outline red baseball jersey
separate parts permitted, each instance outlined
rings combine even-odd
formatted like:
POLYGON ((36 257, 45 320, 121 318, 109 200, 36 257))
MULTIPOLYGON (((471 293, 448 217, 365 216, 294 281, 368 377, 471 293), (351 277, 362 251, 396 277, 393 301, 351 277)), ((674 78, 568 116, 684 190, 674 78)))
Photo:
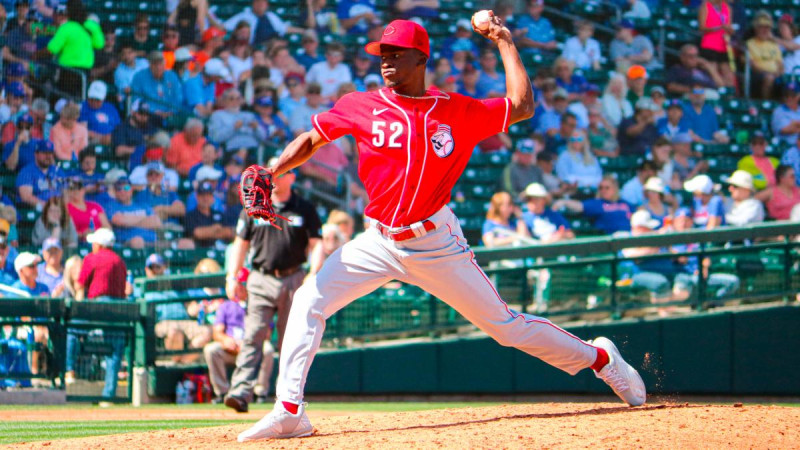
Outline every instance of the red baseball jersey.
POLYGON ((359 152, 359 175, 367 191, 370 201, 365 210, 366 215, 390 227, 406 226, 429 217, 449 202, 452 189, 464 170, 474 149, 478 142, 497 133, 508 131, 511 106, 509 98, 479 100, 453 93, 429 90, 424 97, 413 98, 400 95, 387 87, 371 92, 353 92, 339 99, 331 110, 312 116, 312 124, 325 141, 332 141, 350 133, 355 138, 359 152))

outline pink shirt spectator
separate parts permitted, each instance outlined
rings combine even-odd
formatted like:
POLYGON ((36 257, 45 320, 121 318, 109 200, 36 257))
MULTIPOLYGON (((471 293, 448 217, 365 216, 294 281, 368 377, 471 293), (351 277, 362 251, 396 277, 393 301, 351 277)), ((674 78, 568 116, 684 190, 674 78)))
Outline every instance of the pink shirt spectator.
MULTIPOLYGON (((705 5, 707 12, 705 28, 715 28, 723 25, 727 25, 731 23, 731 17, 727 2, 721 1, 719 10, 707 0, 705 5)), ((723 53, 727 51, 724 35, 725 31, 721 29, 716 31, 704 33, 701 40, 700 48, 707 49, 723 53)))
POLYGON ((70 203, 67 206, 68 212, 75 226, 76 230, 79 235, 85 234, 90 229, 90 223, 94 223, 94 229, 98 229, 102 226, 100 216, 104 211, 100 205, 94 202, 86 201, 86 210, 81 210, 70 203))
POLYGON ((125 298, 125 291, 127 272, 126 266, 123 260, 114 251, 104 248, 97 252, 88 254, 84 259, 78 281, 86 290, 86 298, 91 299, 105 296, 115 298, 125 298))
POLYGON ((777 220, 789 220, 792 208, 800 202, 800 189, 796 186, 793 188, 791 196, 787 196, 782 190, 776 187, 772 189, 772 195, 766 205, 769 216, 777 220))
POLYGON ((86 126, 80 123, 75 123, 71 130, 65 129, 59 121, 52 128, 50 134, 50 140, 54 143, 55 155, 58 160, 69 160, 76 159, 79 152, 88 146, 88 130, 86 126))

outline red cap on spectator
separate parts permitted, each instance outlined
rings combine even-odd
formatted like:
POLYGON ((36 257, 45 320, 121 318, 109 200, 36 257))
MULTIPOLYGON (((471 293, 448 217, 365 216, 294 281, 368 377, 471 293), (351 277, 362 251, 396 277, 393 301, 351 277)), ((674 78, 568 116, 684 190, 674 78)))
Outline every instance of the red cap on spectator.
POLYGON ((159 160, 161 159, 163 155, 164 149, 160 147, 154 147, 156 148, 151 148, 146 150, 144 155, 146 160, 150 161, 155 160, 159 160))
POLYGON ((236 274, 236 281, 240 283, 246 283, 249 276, 249 272, 250 273, 248 269, 244 267, 242 267, 236 274))
POLYGON ((406 48, 413 48, 422 51, 426 56, 430 57, 430 43, 427 31, 420 25, 414 22, 406 20, 396 20, 388 24, 384 30, 380 41, 367 43, 364 49, 370 54, 380 56, 380 46, 383 44, 406 48))
POLYGON ((206 42, 216 37, 224 37, 226 34, 226 32, 216 27, 210 27, 204 31, 202 37, 202 42, 206 42))

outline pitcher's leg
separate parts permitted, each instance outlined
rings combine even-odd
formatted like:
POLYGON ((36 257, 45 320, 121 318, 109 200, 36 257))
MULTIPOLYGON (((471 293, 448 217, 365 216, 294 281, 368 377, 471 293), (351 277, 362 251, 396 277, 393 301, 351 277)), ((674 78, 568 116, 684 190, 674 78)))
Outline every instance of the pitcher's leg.
POLYGON ((474 260, 471 253, 459 231, 448 231, 461 256, 457 257, 450 248, 441 249, 446 265, 435 269, 429 261, 409 267, 411 274, 411 281, 451 306, 502 345, 517 348, 571 374, 591 366, 597 357, 596 348, 543 318, 518 312, 510 308, 499 295, 487 276, 474 260))
POLYGON ((399 263, 378 242, 379 236, 376 231, 370 229, 332 254, 317 275, 308 279, 295 293, 280 353, 279 370, 276 391, 279 400, 300 405, 303 399, 303 391, 309 368, 318 349, 324 332, 326 319, 354 300, 371 292, 392 279, 403 276, 399 263))

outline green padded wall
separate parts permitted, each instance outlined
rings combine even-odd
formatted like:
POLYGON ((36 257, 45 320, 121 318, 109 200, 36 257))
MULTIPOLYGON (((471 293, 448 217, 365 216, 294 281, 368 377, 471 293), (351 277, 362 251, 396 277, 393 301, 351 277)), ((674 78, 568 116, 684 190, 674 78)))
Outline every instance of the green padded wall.
POLYGON ((435 393, 438 389, 438 373, 437 368, 438 346, 425 343, 420 343, 397 347, 384 347, 370 348, 363 350, 362 355, 363 370, 362 375, 362 393, 384 393, 388 392, 405 393, 435 393))
POLYGON ((512 392, 514 384, 513 355, 517 350, 501 346, 489 338, 446 340, 437 343, 439 350, 438 370, 439 376, 439 391, 445 393, 501 393, 512 392))
MULTIPOLYGON (((363 371, 362 358, 363 350, 351 350, 331 351, 318 353, 315 357, 307 379, 306 389, 307 393, 353 394, 361 392, 361 378, 363 371)), ((275 369, 277 373, 277 364, 275 369)))
POLYGON ((732 334, 733 313, 710 313, 695 316, 662 321, 662 358, 663 378, 659 388, 666 392, 697 393, 719 393, 732 392, 733 383, 732 352, 733 347, 732 334))

